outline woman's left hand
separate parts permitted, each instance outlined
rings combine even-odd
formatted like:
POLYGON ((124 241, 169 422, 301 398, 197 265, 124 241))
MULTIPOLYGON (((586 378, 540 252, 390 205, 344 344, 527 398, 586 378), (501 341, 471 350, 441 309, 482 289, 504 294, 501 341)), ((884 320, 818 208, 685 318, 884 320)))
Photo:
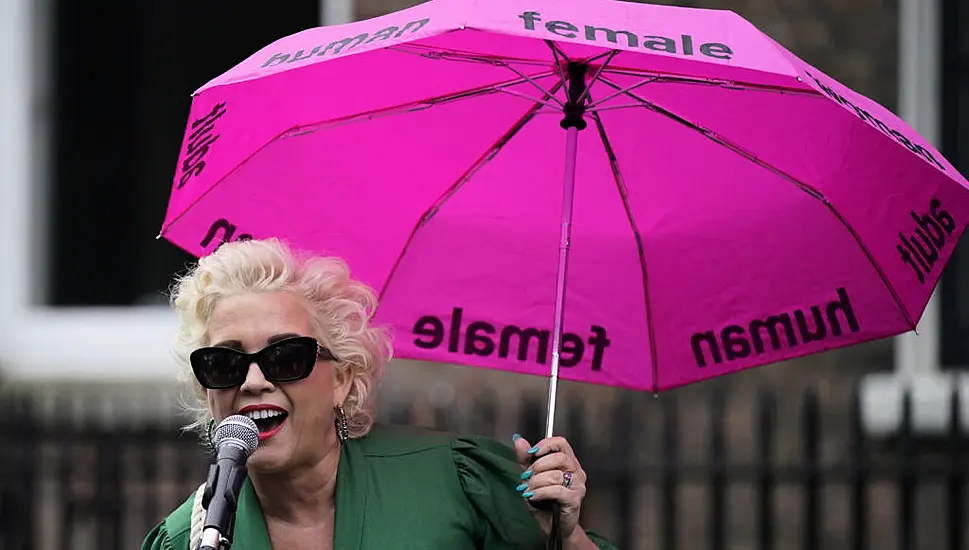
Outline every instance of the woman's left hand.
MULTIPOLYGON (((561 527, 563 539, 567 539, 575 533, 579 520, 582 502, 586 493, 586 475, 567 440, 561 437, 553 437, 541 440, 533 446, 526 440, 517 435, 513 439, 518 461, 523 471, 518 489, 526 501, 530 503, 542 501, 558 501, 561 507, 561 527)), ((551 529, 551 517, 550 510, 537 508, 530 505, 529 509, 536 518, 544 532, 548 534, 551 529)))

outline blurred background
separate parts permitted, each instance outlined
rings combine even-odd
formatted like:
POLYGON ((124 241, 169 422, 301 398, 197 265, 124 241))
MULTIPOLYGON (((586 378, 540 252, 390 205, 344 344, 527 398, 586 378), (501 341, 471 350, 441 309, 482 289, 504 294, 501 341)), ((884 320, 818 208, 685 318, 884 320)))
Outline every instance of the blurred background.
MULTIPOLYGON (((145 533, 203 481, 209 459, 191 435, 183 434, 169 341, 175 324, 165 307, 168 285, 191 258, 155 236, 160 228, 192 91, 273 40, 309 27, 367 18, 405 7, 411 0, 292 0, 276 2, 0 0, 0 266, 0 550, 138 548, 145 533)), ((963 241, 915 334, 759 369, 657 396, 570 384, 561 389, 558 431, 572 439, 591 479, 582 522, 628 549, 966 549, 966 425, 969 418, 969 243, 963 241)), ((969 170, 969 3, 965 0, 705 0, 676 4, 735 10, 805 60, 899 114, 942 151, 964 175, 969 170)), ((481 370, 397 361, 382 384, 378 412, 380 420, 479 433, 508 441, 515 431, 537 440, 543 430, 546 381, 481 370)))

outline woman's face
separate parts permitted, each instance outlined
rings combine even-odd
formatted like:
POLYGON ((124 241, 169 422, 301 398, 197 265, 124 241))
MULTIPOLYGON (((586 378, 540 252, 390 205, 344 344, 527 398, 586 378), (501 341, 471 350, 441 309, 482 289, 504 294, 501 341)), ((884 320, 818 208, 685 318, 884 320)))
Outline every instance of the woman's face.
MULTIPOLYGON (((276 385, 265 379, 258 365, 251 363, 245 383, 239 388, 207 391, 207 402, 216 423, 231 415, 252 407, 277 409, 285 413, 283 422, 277 426, 261 427, 259 446, 247 464, 253 472, 278 472, 318 463, 338 442, 333 422, 333 407, 344 402, 350 387, 349 377, 340 376, 330 361, 318 360, 312 373, 304 380, 276 385)), ((304 301, 292 293, 279 292, 241 294, 221 299, 215 306, 208 325, 209 345, 229 347, 252 353, 287 336, 317 336, 313 329, 312 318, 304 301)))

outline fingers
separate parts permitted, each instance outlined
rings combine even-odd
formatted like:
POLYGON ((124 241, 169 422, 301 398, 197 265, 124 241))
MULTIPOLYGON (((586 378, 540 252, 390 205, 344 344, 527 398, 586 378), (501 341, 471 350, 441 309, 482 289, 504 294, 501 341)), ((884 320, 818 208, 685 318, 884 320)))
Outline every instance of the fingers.
POLYGON ((576 508, 580 506, 586 490, 584 485, 567 488, 561 485, 550 485, 536 488, 528 488, 522 493, 522 497, 530 502, 547 501, 558 501, 565 509, 576 508))
POLYGON ((578 469, 575 460, 570 456, 560 452, 546 455, 534 461, 528 469, 534 474, 555 470, 570 471, 575 471, 578 469))
POLYGON ((527 452, 531 455, 539 457, 556 452, 560 452, 574 457, 574 452, 571 446, 565 438, 557 436, 544 439, 540 441, 533 447, 529 448, 527 452))
POLYGON ((513 437, 513 445, 515 449, 517 461, 521 466, 532 474, 556 469, 584 474, 571 446, 565 438, 559 437, 545 438, 534 446, 530 446, 528 441, 516 433, 513 437))
POLYGON ((565 472, 561 470, 553 470, 529 475, 523 475, 524 479, 517 489, 525 498, 533 498, 542 499, 541 495, 551 495, 547 498, 561 499, 567 494, 561 491, 544 491, 548 489, 558 487, 567 491, 575 491, 580 499, 585 494, 585 478, 577 473, 573 473, 572 482, 569 487, 565 487, 565 472))
MULTIPOLYGON (((524 483, 528 486, 528 489, 533 491, 536 489, 549 486, 562 485, 564 488, 565 476, 565 472, 561 470, 553 470, 532 474, 524 483)), ((574 474, 572 484, 574 486, 578 480, 574 474)))
POLYGON ((527 441, 522 438, 515 439, 514 444, 519 462, 525 469, 521 476, 521 484, 517 487, 520 492, 533 492, 539 488, 556 486, 563 486, 566 471, 572 474, 571 488, 578 486, 584 487, 586 480, 586 475, 574 454, 571 447, 564 438, 554 437, 540 441, 537 445, 529 447, 527 441))
POLYGON ((533 446, 519 434, 514 434, 512 439, 515 450, 518 463, 526 466, 539 458, 553 453, 560 452, 570 456, 574 456, 574 452, 571 446, 565 438, 559 436, 543 439, 533 446))
POLYGON ((576 526, 586 492, 587 477, 567 440, 561 437, 554 437, 543 439, 533 446, 526 440, 517 435, 512 438, 518 463, 523 467, 520 484, 515 488, 527 503, 532 514, 539 518, 542 525, 549 525, 549 508, 538 503, 555 501, 560 504, 562 512, 562 525, 563 533, 571 533, 576 526), (569 487, 564 486, 568 475, 572 478, 569 487))

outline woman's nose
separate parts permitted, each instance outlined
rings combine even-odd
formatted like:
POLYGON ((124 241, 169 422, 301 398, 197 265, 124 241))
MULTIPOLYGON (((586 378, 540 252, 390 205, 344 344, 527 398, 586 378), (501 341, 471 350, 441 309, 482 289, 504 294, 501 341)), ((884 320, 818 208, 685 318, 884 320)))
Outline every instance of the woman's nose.
POLYGON ((241 391, 252 394, 270 391, 274 388, 273 384, 266 379, 257 363, 253 362, 249 367, 246 378, 240 389, 241 391))

